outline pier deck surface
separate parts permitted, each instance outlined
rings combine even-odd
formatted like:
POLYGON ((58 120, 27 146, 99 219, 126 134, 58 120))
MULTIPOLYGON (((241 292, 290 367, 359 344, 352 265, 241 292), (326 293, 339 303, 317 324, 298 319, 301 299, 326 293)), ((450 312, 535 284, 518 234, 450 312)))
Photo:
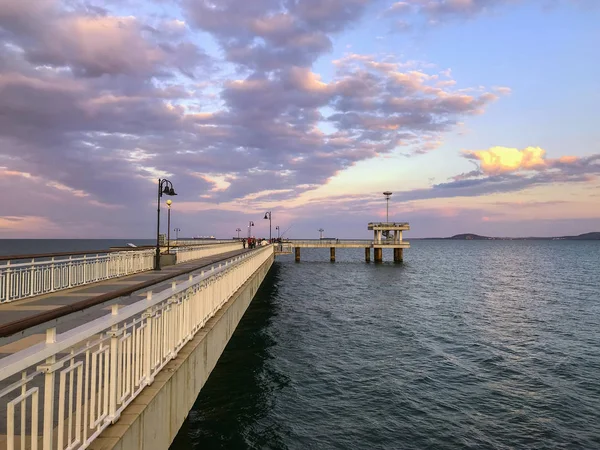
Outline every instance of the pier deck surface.
POLYGON ((37 343, 44 341, 46 328, 56 326, 58 334, 67 330, 83 324, 109 313, 113 304, 126 305, 136 302, 145 297, 148 291, 159 292, 169 287, 173 281, 183 281, 196 271, 205 270, 221 260, 245 253, 250 250, 240 249, 165 267, 159 271, 152 270, 47 294, 15 301, 7 304, 0 304, 0 327, 16 321, 23 320, 67 305, 71 305, 126 288, 133 288, 137 285, 172 274, 173 278, 163 281, 149 287, 141 287, 139 291, 119 297, 51 321, 46 324, 34 326, 29 329, 7 337, 0 337, 0 359, 37 343), (187 273, 177 276, 177 273, 188 270, 187 273))

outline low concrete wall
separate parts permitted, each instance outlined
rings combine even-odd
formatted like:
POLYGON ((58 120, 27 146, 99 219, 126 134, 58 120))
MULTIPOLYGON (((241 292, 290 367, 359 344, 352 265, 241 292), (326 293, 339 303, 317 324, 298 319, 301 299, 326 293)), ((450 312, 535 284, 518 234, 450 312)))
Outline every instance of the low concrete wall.
POLYGON ((138 397, 125 409, 117 422, 105 430, 92 444, 88 449, 101 450, 115 449, 120 450, 167 450, 180 429, 196 399, 250 303, 270 268, 275 256, 271 256, 205 326, 156 377, 152 385, 146 387, 138 397))
POLYGON ((176 264, 176 254, 172 253, 170 254, 161 254, 160 264, 162 268, 163 267, 174 265, 176 264))

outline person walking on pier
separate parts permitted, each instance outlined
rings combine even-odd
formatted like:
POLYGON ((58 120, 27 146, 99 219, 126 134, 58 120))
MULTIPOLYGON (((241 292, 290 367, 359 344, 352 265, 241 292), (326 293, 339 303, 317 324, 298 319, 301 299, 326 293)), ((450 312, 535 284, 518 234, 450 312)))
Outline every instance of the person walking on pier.
POLYGON ((246 247, 246 239, 245 238, 243 239, 242 240, 244 250, 246 247))

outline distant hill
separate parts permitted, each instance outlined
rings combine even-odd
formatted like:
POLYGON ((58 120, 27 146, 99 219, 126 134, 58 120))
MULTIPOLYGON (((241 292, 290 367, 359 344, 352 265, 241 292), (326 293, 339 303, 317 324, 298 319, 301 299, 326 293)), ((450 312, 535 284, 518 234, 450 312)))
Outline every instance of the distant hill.
POLYGON ((586 233, 575 236, 566 236, 555 238, 555 239, 576 240, 600 240, 600 232, 588 232, 590 233, 586 233))
POLYGON ((460 240, 600 240, 600 232, 591 232, 573 236, 547 237, 537 237, 515 238, 497 237, 493 237, 483 236, 471 233, 459 234, 455 235, 451 237, 443 238, 441 239, 460 240))
POLYGON ((465 233, 467 234, 458 234, 451 237, 444 239, 463 240, 484 240, 495 239, 493 238, 470 233, 465 233))

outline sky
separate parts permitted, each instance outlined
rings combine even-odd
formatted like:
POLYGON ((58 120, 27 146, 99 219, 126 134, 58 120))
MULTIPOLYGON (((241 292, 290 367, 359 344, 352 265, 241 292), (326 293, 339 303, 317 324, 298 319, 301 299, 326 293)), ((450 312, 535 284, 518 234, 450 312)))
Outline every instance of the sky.
POLYGON ((272 233, 292 238, 317 238, 321 227, 329 238, 368 238, 367 222, 387 220, 384 192, 390 190, 389 220, 411 223, 405 238, 444 236, 467 232, 493 236, 558 236, 600 231, 600 131, 597 108, 600 103, 600 1, 589 0, 213 0, 0 0, 0 238, 152 238, 156 234, 158 178, 170 180, 178 196, 161 198, 161 232, 167 232, 165 200, 173 199, 171 229, 179 228, 181 237, 213 235, 224 238, 247 234, 249 221, 253 221, 252 235, 269 236, 268 210, 272 216, 272 233))

